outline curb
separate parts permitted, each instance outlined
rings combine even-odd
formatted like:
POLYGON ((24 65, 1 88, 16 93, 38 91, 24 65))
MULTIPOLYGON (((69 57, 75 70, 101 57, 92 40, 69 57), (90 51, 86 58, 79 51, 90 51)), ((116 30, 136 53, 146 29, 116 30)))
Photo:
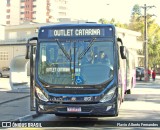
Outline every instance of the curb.
POLYGON ((10 102, 22 99, 30 96, 31 95, 26 95, 28 96, 25 96, 13 99, 2 102, 0 102, 0 105, 10 102))
POLYGON ((26 121, 30 121, 42 115, 43 114, 34 114, 30 115, 26 115, 22 117, 17 118, 19 119, 13 120, 14 121, 21 122, 26 121))

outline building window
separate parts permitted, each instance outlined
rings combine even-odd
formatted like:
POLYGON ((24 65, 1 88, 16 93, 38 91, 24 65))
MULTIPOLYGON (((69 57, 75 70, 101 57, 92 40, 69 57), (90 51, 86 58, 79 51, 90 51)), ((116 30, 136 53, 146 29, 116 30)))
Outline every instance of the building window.
POLYGON ((6 21, 6 24, 10 24, 10 21, 6 21))
POLYGON ((59 12, 59 16, 66 16, 66 13, 64 12, 59 12))
POLYGON ((24 2, 26 0, 21 0, 21 2, 24 2))
POLYGON ((4 51, 0 51, 0 60, 8 60, 8 52, 4 51))
POLYGON ((17 32, 9 32, 8 39, 16 39, 17 37, 17 32))
POLYGON ((5 4, 10 5, 10 0, 5 1, 8 2, 5 4))
POLYGON ((10 9, 7 9, 7 13, 10 13, 10 9))
POLYGON ((24 6, 21 6, 21 8, 24 8, 24 6))
POLYGON ((10 17, 10 15, 7 15, 6 18, 9 19, 10 17))
POLYGON ((59 6, 59 9, 64 10, 66 10, 66 7, 62 6, 59 6))

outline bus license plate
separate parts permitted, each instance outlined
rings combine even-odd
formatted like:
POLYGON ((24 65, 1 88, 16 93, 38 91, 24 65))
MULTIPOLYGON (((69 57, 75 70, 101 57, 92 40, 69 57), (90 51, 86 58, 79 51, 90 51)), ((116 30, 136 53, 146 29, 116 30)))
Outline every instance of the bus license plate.
POLYGON ((67 112, 81 112, 81 107, 67 107, 67 112))

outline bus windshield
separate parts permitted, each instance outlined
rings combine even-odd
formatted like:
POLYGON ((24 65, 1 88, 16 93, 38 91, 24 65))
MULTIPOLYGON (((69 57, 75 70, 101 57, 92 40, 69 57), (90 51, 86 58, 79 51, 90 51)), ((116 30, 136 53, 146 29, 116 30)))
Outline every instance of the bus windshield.
POLYGON ((38 76, 41 81, 51 84, 68 85, 91 85, 100 84, 105 82, 113 77, 114 52, 113 50, 114 46, 113 41, 97 40, 93 39, 89 39, 89 40, 82 41, 78 40, 73 40, 64 41, 56 40, 52 42, 42 42, 39 44, 40 46, 38 57, 39 61, 37 65, 38 65, 38 76))

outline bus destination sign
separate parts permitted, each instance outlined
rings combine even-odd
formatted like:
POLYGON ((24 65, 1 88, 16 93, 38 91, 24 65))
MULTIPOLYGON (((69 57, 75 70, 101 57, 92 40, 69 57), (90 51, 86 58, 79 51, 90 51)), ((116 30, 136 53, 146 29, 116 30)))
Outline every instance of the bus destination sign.
POLYGON ((106 28, 81 28, 77 29, 73 28, 75 29, 55 29, 49 30, 48 34, 49 38, 58 37, 86 37, 91 36, 102 37, 106 36, 108 37, 112 37, 112 35, 113 31, 111 27, 110 29, 108 28, 109 30, 104 29, 106 28))

